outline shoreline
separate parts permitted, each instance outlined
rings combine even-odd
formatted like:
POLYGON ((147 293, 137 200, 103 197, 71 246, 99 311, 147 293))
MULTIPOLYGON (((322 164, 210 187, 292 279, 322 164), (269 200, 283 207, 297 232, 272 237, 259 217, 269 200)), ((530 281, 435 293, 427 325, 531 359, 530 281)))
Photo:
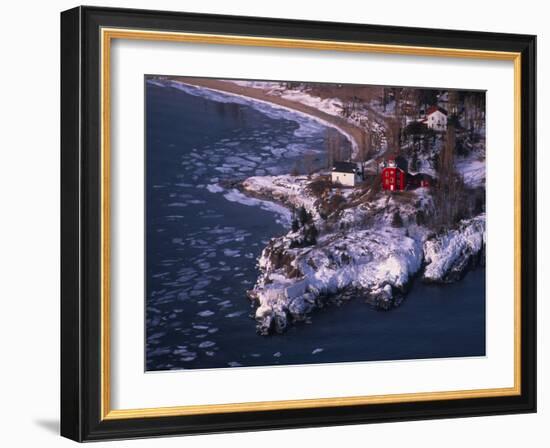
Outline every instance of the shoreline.
MULTIPOLYGON (((329 221, 325 226, 322 218, 313 221, 317 229, 313 243, 307 241, 306 225, 291 230, 285 235, 271 239, 262 252, 258 262, 260 273, 258 280, 248 295, 255 305, 258 332, 263 335, 282 333, 293 323, 305 320, 313 311, 331 301, 350 296, 360 297, 376 309, 388 310, 399 306, 408 295, 414 281, 420 277, 423 283, 444 284, 456 282, 481 263, 485 249, 484 213, 461 220, 460 225, 435 234, 427 227, 416 224, 416 206, 429 207, 432 201, 421 190, 409 199, 385 201, 383 197, 370 202, 371 206, 368 210, 352 207, 346 220, 351 225, 344 231, 329 221), (404 222, 415 225, 406 227, 389 225, 394 214, 398 212, 404 222)), ((264 198, 284 204, 290 203, 296 207, 303 206, 314 215, 320 205, 310 201, 307 184, 288 175, 264 177, 250 177, 242 185, 248 196, 264 198), (314 210, 308 210, 308 202, 314 210)))
POLYGON ((276 107, 280 107, 304 114, 325 125, 335 129, 346 137, 350 142, 352 149, 352 156, 356 157, 359 151, 359 144, 365 131, 360 128, 337 116, 332 115, 315 108, 299 102, 276 96, 270 95, 259 89, 251 87, 238 85, 224 80, 202 78, 184 77, 175 77, 171 80, 199 88, 205 88, 214 91, 239 96, 266 103, 276 107))

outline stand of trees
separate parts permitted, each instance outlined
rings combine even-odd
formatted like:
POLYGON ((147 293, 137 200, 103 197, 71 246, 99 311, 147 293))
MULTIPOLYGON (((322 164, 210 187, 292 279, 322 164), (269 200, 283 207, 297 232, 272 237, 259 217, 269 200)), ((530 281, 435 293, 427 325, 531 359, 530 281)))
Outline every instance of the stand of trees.
POLYGON ((343 138, 341 134, 332 128, 327 128, 326 133, 325 143, 327 152, 327 168, 331 169, 335 161, 347 161, 350 157, 350 150, 345 149, 343 142, 343 138))
POLYGON ((358 162, 365 162, 371 158, 371 154, 373 150, 373 133, 364 131, 361 135, 360 141, 358 143, 359 147, 358 162))
POLYGON ((316 244, 319 232, 314 223, 311 213, 306 210, 304 206, 301 206, 297 211, 293 209, 292 228, 292 232, 297 232, 302 229, 303 240, 300 242, 293 242, 290 247, 302 247, 314 245, 316 244))
POLYGON ((437 166, 438 174, 438 181, 435 187, 433 196, 435 205, 435 215, 433 221, 435 227, 444 227, 456 224, 461 220, 477 215, 485 210, 485 188, 470 189, 466 187, 460 174, 456 172, 454 162, 456 150, 456 131, 453 124, 447 126, 447 131, 445 137, 445 143, 439 157, 437 166))
POLYGON ((476 139, 476 130, 480 129, 484 123, 485 117, 485 108, 486 104, 485 92, 468 92, 464 98, 464 119, 465 127, 469 133, 470 139, 474 142, 476 139))

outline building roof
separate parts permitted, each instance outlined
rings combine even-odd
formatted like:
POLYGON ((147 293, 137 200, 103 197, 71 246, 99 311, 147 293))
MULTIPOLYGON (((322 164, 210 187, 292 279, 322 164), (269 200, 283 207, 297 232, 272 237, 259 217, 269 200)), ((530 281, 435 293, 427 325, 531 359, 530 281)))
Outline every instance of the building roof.
POLYGON ((356 173, 358 168, 356 164, 351 162, 335 162, 332 170, 335 171, 349 173, 356 173))
POLYGON ((426 173, 419 173, 413 174, 409 173, 409 180, 415 180, 419 181, 423 180, 432 181, 433 179, 434 178, 430 175, 426 173))
POLYGON ((448 111, 443 108, 438 106, 433 105, 435 106, 431 106, 426 112, 426 115, 430 115, 435 112, 438 111, 444 114, 444 115, 448 115, 448 111))
POLYGON ((408 169, 408 164, 407 159, 400 155, 397 156, 393 155, 389 156, 387 160, 389 161, 393 161, 395 163, 396 167, 406 172, 408 169))
POLYGON ((382 168, 382 171, 389 169, 394 170, 398 170, 402 172, 406 173, 406 170, 405 170, 398 166, 391 167, 385 166, 387 167, 382 168))

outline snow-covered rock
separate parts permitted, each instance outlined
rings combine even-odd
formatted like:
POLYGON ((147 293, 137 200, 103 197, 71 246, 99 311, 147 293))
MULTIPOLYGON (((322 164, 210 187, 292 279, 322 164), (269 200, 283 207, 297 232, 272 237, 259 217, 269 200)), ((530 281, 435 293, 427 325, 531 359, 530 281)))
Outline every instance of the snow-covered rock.
POLYGON ((431 282, 449 282, 454 281, 462 277, 468 267, 475 266, 484 260, 486 236, 485 231, 486 218, 484 213, 472 218, 461 221, 456 229, 448 230, 427 240, 424 245, 424 254, 426 265, 423 275, 423 280, 431 282))
POLYGON ((408 284, 421 267, 423 258, 422 241, 407 236, 405 229, 383 228, 350 232, 331 233, 324 236, 314 247, 292 248, 292 234, 273 240, 264 250, 259 261, 261 275, 251 295, 259 304, 256 315, 260 332, 264 334, 284 331, 290 320, 295 321, 303 320, 314 308, 323 306, 327 300, 340 293, 352 292, 354 296, 361 297, 374 306, 384 309, 389 309, 405 294, 408 284))

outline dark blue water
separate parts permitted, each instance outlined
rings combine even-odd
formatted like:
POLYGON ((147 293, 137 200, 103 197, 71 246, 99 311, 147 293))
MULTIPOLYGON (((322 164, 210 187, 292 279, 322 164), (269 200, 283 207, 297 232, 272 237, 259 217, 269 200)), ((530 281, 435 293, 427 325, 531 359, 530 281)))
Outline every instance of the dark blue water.
POLYGON ((146 369, 151 370, 382 360, 485 355, 485 270, 472 271, 461 282, 447 286, 427 286, 417 281, 402 306, 389 312, 375 311, 359 300, 321 310, 312 316, 312 323, 297 325, 283 335, 263 337, 256 334, 252 308, 245 294, 257 278, 256 260, 269 238, 286 233, 289 218, 283 208, 244 197, 226 185, 226 181, 245 178, 249 176, 304 171, 304 155, 320 167, 324 164, 324 143, 329 130, 306 117, 221 94, 147 83, 146 126, 147 130, 146 219, 146 369))

